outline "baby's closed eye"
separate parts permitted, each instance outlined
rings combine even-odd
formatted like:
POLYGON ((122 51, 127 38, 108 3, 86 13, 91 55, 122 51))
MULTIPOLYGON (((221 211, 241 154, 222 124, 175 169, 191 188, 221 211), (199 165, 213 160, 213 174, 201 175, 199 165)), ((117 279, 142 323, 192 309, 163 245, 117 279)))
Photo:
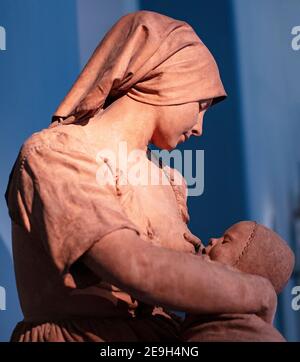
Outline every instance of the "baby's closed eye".
POLYGON ((222 244, 225 244, 231 242, 231 239, 229 235, 227 234, 226 233, 223 237, 222 244))

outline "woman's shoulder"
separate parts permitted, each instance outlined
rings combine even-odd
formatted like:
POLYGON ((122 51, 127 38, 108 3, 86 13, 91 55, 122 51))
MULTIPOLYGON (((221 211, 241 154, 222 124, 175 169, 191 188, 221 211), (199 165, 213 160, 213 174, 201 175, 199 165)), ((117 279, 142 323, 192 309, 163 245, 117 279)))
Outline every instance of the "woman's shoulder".
MULTIPOLYGON (((79 131, 79 127, 74 125, 70 126, 68 125, 42 130, 33 134, 23 143, 10 173, 5 195, 8 205, 10 200, 15 199, 18 193, 21 189, 28 194, 28 190, 33 190, 34 185, 45 183, 50 187, 62 189, 61 185, 66 182, 74 188, 85 182, 91 185, 99 183, 99 169, 103 170, 103 166, 105 166, 105 161, 97 156, 96 150, 84 138, 84 133, 79 131)), ((107 184, 114 189, 113 178, 107 166, 104 174, 106 183, 101 182, 101 186, 107 184)))
POLYGON ((82 131, 80 126, 72 125, 66 126, 58 126, 54 128, 46 128, 34 133, 29 137, 24 142, 21 147, 19 156, 22 158, 26 157, 32 153, 36 150, 45 148, 69 152, 75 151, 84 153, 88 152, 87 144, 84 140, 84 132, 82 131))
POLYGON ((113 212, 108 211, 107 214, 113 218, 114 213, 119 207, 116 183, 110 168, 106 165, 105 160, 94 155, 94 150, 90 150, 86 140, 79 138, 80 133, 64 132, 64 125, 61 130, 43 130, 32 135, 25 141, 10 174, 5 196, 11 219, 20 225, 24 226, 29 230, 31 226, 29 220, 42 212, 38 207, 51 209, 54 213, 53 204, 63 215, 63 210, 74 211, 76 219, 78 217, 80 208, 85 209, 86 205, 92 205, 89 211, 83 210, 85 215, 95 210, 102 215, 105 209, 111 210, 113 208, 113 212), (35 212, 32 211, 35 206, 35 212))

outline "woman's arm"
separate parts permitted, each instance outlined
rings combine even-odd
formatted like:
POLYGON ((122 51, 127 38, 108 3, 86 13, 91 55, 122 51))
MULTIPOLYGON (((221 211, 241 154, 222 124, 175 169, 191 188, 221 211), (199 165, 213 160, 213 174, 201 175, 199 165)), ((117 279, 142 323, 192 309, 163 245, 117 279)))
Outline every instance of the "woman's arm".
POLYGON ((133 230, 123 229, 108 234, 97 243, 84 255, 83 260, 87 266, 91 269, 100 277, 130 294, 137 299, 150 304, 157 304, 173 310, 179 310, 195 314, 246 313, 253 313, 259 315, 268 322, 273 322, 276 305, 276 294, 268 280, 261 277, 239 272, 215 262, 208 262, 197 256, 155 246, 141 239, 133 230))

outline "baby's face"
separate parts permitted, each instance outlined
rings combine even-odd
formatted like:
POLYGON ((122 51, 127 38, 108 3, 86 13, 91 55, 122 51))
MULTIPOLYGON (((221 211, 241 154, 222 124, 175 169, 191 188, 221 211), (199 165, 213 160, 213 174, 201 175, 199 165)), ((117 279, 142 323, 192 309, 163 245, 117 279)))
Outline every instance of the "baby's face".
POLYGON ((233 266, 238 259, 242 252, 253 229, 253 222, 244 221, 235 224, 225 231, 224 235, 218 238, 211 238, 209 243, 204 252, 206 254, 211 258, 209 259, 216 261, 229 265, 233 266))

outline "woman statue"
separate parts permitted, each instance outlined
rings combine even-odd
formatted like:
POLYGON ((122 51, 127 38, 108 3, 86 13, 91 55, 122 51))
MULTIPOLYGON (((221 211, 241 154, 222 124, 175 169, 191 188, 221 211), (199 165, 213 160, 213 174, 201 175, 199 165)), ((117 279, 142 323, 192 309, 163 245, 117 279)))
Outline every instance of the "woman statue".
MULTIPOLYGON (((206 262, 201 255, 201 242, 187 227, 186 185, 175 170, 156 163, 149 156, 148 144, 153 144, 161 149, 170 150, 191 136, 201 136, 203 116, 207 108, 224 99, 226 95, 213 57, 189 24, 154 12, 139 11, 122 17, 109 31, 96 49, 77 80, 56 111, 48 128, 34 134, 23 144, 11 174, 6 197, 12 224, 14 262, 19 296, 24 318, 16 327, 11 337, 11 341, 179 341, 180 319, 172 310, 197 314, 232 313, 255 313, 271 324, 276 303, 276 295, 269 281, 261 277, 239 272, 216 262, 206 262), (124 169, 115 163, 125 155, 117 153, 120 143, 126 143, 128 153, 139 150, 139 164, 146 168, 151 167, 151 174, 165 181, 159 184, 144 183, 134 185, 126 180, 124 169), (119 155, 114 161, 111 154, 119 155)), ((132 158, 130 166, 137 162, 132 158)))

